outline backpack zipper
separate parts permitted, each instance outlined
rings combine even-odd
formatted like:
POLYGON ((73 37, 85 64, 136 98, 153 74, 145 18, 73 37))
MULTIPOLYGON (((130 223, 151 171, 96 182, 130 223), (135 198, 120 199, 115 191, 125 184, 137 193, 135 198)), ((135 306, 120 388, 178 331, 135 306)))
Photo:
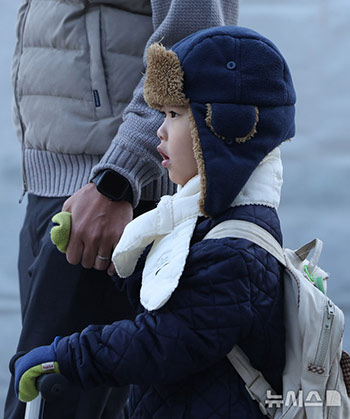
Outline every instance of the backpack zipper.
POLYGON ((335 314, 334 306, 330 300, 327 300, 323 317, 322 327, 321 334, 319 340, 315 358, 313 365, 320 367, 323 367, 325 362, 328 350, 331 333, 332 326, 335 314))

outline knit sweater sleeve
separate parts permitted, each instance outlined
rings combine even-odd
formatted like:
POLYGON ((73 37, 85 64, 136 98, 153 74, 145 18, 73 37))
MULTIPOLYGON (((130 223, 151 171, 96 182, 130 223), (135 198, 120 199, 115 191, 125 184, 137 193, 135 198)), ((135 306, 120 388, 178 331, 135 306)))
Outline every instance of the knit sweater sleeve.
MULTIPOLYGON (((161 115, 147 106, 143 97, 143 86, 144 78, 143 76, 134 92, 132 100, 124 112, 123 121, 118 132, 107 151, 99 163, 93 169, 91 177, 100 171, 108 168, 114 170, 127 178, 132 187, 135 207, 141 198, 148 200, 158 200, 162 194, 174 193, 174 188, 167 176, 166 170, 162 168, 156 146, 158 142, 156 132, 161 123, 161 115)), ((194 3, 190 0, 151 0, 152 12, 152 19, 154 31, 147 43, 145 51, 151 43, 161 41, 163 45, 169 48, 178 41, 190 34, 204 28, 222 25, 232 25, 237 23, 238 9, 238 0, 198 0, 194 3)))

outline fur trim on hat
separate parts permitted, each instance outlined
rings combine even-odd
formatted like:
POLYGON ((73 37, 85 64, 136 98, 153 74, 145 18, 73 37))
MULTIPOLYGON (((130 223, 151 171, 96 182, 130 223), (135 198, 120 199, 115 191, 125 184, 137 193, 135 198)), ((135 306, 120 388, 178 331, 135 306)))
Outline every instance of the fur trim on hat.
POLYGON ((199 202, 199 207, 201 212, 204 216, 208 216, 205 211, 204 207, 206 196, 206 177, 205 164, 204 160, 201 146, 200 139, 197 127, 192 111, 190 107, 188 107, 190 126, 190 131, 193 143, 193 147, 194 155, 196 162, 197 162, 198 172, 200 176, 201 184, 200 183, 201 188, 199 202))
POLYGON ((158 43, 154 43, 148 48, 146 56, 146 76, 144 86, 144 96, 147 103, 150 107, 160 110, 163 105, 178 106, 184 106, 188 105, 189 101, 183 93, 183 87, 184 73, 181 66, 180 61, 176 53, 171 50, 167 50, 164 46, 158 43))

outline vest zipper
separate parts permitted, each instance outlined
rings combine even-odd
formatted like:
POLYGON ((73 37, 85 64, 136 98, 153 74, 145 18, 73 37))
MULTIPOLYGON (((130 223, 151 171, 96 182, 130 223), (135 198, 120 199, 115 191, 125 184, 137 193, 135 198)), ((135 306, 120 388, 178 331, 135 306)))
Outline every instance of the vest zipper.
POLYGON ((334 307, 331 301, 327 300, 323 317, 322 327, 321 334, 319 340, 315 358, 314 365, 323 367, 327 355, 329 344, 333 322, 335 316, 335 312, 334 307))
POLYGON ((24 130, 24 126, 22 118, 20 112, 19 104, 18 83, 18 76, 20 64, 22 58, 23 52, 23 45, 24 41, 23 39, 24 29, 30 7, 31 7, 31 0, 28 0, 28 5, 24 15, 22 24, 21 25, 20 35, 19 56, 17 65, 15 78, 14 85, 14 99, 20 126, 21 136, 22 161, 22 180, 23 190, 21 195, 19 199, 19 203, 22 203, 24 197, 27 191, 27 180, 25 166, 25 145, 24 130))

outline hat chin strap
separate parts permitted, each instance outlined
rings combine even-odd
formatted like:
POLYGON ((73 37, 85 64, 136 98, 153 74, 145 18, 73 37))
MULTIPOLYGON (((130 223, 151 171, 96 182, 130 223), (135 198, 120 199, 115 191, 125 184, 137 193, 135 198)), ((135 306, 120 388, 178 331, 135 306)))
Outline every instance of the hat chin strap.
POLYGON ((278 209, 280 201, 281 189, 283 181, 283 169, 279 147, 276 147, 273 151, 268 154, 256 168, 240 192, 230 206, 233 207, 247 205, 262 205, 273 208, 278 209))

